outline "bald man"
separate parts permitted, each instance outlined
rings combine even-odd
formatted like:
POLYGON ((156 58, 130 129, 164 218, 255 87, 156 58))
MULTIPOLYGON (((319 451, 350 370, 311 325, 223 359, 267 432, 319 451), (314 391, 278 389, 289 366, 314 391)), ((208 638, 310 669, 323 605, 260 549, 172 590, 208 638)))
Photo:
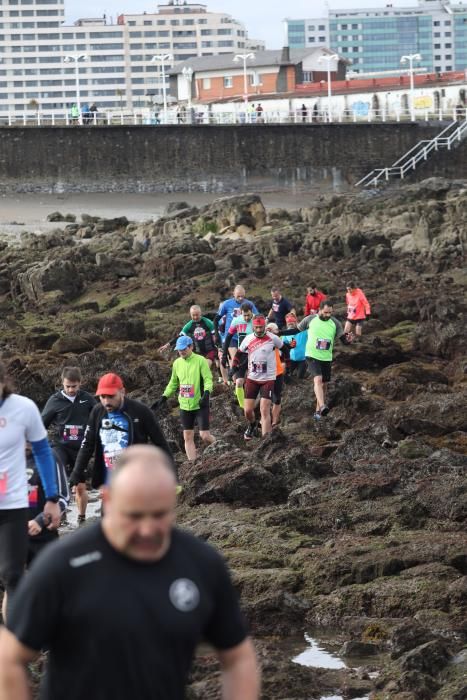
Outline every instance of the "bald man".
POLYGON ((110 481, 104 489, 104 516, 102 521, 86 527, 50 546, 38 560, 17 590, 7 628, 0 635, 0 699, 5 700, 28 700, 32 697, 28 688, 26 667, 45 646, 50 650, 47 673, 41 689, 44 700, 62 700, 65 687, 67 700, 101 700, 106 697, 115 700, 182 700, 197 642, 205 639, 216 649, 221 667, 224 700, 257 700, 259 696, 259 675, 253 646, 247 635, 235 592, 223 559, 212 547, 174 526, 176 497, 176 481, 167 456, 160 448, 138 445, 122 452, 110 481))

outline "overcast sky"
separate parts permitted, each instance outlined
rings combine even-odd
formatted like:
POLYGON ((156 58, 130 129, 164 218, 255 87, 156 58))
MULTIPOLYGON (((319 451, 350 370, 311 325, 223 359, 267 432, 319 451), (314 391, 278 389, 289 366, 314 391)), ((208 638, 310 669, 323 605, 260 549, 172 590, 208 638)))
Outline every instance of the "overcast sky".
MULTIPOLYGON (((267 48, 280 48, 283 44, 283 29, 282 20, 286 17, 298 19, 317 17, 326 15, 325 0, 286 0, 282 3, 278 0, 233 0, 203 0, 209 11, 215 11, 226 12, 245 24, 250 37, 265 40, 267 48)), ((79 17, 92 17, 106 15, 116 19, 117 14, 125 13, 154 12, 158 4, 149 0, 65 0, 67 20, 73 20, 79 17)), ((331 0, 330 4, 331 8, 381 7, 392 2, 393 6, 415 5, 417 0, 331 0)))

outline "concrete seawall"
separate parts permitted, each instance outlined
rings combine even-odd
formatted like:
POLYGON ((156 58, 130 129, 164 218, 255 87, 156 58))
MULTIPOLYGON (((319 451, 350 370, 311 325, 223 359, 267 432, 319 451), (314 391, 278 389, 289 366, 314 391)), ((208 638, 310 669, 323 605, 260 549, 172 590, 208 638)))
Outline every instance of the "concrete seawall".
MULTIPOLYGON (((331 189, 339 191, 351 188, 357 180, 373 168, 389 166, 422 139, 429 139, 440 133, 445 124, 358 124, 203 126, 17 127, 0 127, 0 192, 156 192, 197 191, 225 193, 249 190, 262 191, 283 188, 292 190, 331 189)), ((467 139, 456 148, 434 154, 413 175, 419 179, 436 175, 456 178, 467 177, 467 139)))

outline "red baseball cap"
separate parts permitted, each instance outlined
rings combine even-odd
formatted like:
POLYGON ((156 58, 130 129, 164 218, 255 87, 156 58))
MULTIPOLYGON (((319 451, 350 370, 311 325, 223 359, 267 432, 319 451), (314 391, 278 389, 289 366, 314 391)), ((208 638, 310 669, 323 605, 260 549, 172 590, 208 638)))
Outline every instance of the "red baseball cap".
POLYGON ((104 375, 100 378, 96 392, 96 396, 105 395, 114 395, 120 390, 124 388, 123 381, 117 374, 109 373, 104 375))

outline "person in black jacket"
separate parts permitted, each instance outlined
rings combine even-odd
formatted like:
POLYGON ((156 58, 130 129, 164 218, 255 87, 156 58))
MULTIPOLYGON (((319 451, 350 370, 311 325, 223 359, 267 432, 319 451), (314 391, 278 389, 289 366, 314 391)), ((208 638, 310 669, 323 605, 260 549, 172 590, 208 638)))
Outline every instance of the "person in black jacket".
MULTIPOLYGON (((87 423, 92 409, 96 404, 96 399, 89 393, 81 389, 82 377, 79 367, 64 367, 61 377, 63 388, 52 395, 48 400, 42 412, 42 417, 45 427, 50 430, 52 444, 58 457, 65 467, 67 474, 70 475, 74 467, 87 423)), ((86 485, 84 480, 76 485, 76 498, 78 509, 78 524, 82 524, 85 520, 88 500, 86 485)))
POLYGON ((107 472, 113 470, 118 456, 126 447, 135 444, 145 444, 149 442, 165 451, 173 464, 173 457, 169 446, 153 412, 141 402, 126 397, 122 379, 113 372, 103 376, 99 381, 96 393, 100 401, 91 412, 79 453, 69 482, 72 486, 84 481, 86 469, 90 459, 94 455, 94 465, 92 473, 92 486, 97 489, 107 481, 107 472))

